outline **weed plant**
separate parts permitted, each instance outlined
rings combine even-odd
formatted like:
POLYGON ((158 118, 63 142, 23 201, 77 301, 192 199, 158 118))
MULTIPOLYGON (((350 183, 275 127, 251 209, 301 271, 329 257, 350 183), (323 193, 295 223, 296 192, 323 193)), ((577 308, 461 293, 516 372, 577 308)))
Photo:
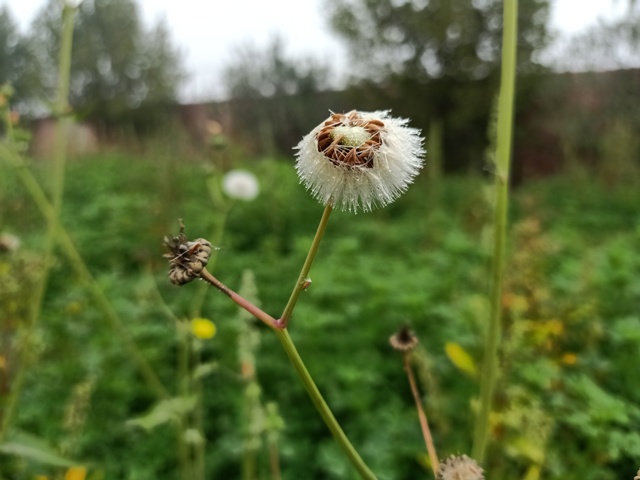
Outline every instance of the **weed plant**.
MULTIPOLYGON (((313 177, 302 147, 297 170, 325 206, 319 230, 329 233, 321 246, 312 233, 321 210, 301 189, 288 160, 267 160, 245 165, 261 180, 260 201, 233 204, 221 194, 218 171, 173 159, 102 155, 65 165, 63 132, 58 135, 50 189, 41 189, 51 174, 47 165, 27 165, 13 137, 11 116, 7 116, 8 140, 2 144, 1 179, 17 174, 23 185, 5 181, 0 196, 0 226, 22 245, 3 240, 6 252, 0 254, 0 313, 2 317, 2 416, 0 472, 10 478, 56 477, 125 478, 350 478, 354 466, 363 478, 418 478, 431 469, 442 479, 413 372, 420 382, 435 442, 443 456, 469 450, 473 430, 473 452, 493 478, 619 478, 629 473, 640 454, 640 410, 633 383, 637 370, 640 291, 638 192, 630 178, 623 181, 608 168, 604 183, 621 182, 614 194, 583 174, 527 186, 515 194, 515 209, 509 220, 508 195, 515 43, 515 4, 507 0, 502 85, 498 108, 494 193, 481 178, 439 178, 438 188, 431 189, 433 178, 420 180, 408 194, 375 215, 359 216, 337 212, 327 224, 333 206, 370 210, 369 192, 356 184, 357 197, 348 191, 330 192, 313 177), (183 252, 174 245, 173 266, 204 251, 215 253, 209 267, 228 284, 240 284, 253 304, 239 300, 205 271, 200 274, 277 332, 268 336, 222 295, 207 294, 206 287, 177 290, 165 282, 158 241, 179 215, 201 236, 213 231, 216 242, 196 241, 183 252), (409 325, 421 340, 419 349, 403 357, 411 387, 399 372, 403 365, 387 342, 390 334, 409 325), (297 355, 286 328, 299 294, 305 299, 296 309, 293 337, 333 412, 329 411, 297 355), (275 339, 280 340, 334 438, 320 421, 275 339), (292 295, 283 280, 296 271, 310 244, 312 248, 292 295), (429 455, 423 454, 411 393, 416 400, 429 455), (310 261, 318 250, 323 258, 313 269, 313 288, 305 292, 310 261), (264 313, 288 304, 279 321, 264 313), (340 423, 359 449, 362 459, 342 433, 340 423), (46 218, 46 232, 35 211, 46 218)), ((65 9, 57 114, 65 118, 73 6, 65 9)), ((383 206, 396 199, 408 180, 402 176, 390 179, 397 184, 377 199, 383 206)), ((362 124, 370 128, 367 148, 383 148, 375 122, 362 124)), ((366 150, 341 160, 378 165, 366 150)), ((622 130, 609 137, 602 148, 612 152, 618 137, 631 138, 622 130)))

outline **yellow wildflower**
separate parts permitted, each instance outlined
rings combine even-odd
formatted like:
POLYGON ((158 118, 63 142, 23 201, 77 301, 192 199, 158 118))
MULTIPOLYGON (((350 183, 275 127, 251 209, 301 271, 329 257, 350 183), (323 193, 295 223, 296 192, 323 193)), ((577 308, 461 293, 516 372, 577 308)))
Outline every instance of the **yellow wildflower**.
POLYGON ((65 474, 64 480, 85 480, 87 471, 86 467, 80 466, 76 466, 78 467, 73 467, 69 468, 65 474))
POLYGON ((577 355, 574 353, 564 353, 561 358, 561 362, 567 365, 575 365, 577 361, 577 355))
POLYGON ((208 319, 202 318, 195 318, 191 320, 191 331, 193 335, 200 339, 210 339, 214 337, 216 333, 217 329, 214 323, 208 319))

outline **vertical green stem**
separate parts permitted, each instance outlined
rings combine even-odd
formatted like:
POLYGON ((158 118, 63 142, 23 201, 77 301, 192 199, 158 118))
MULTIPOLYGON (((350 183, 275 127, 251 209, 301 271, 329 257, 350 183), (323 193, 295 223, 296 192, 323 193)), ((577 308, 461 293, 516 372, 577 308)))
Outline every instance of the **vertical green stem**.
MULTIPOLYGON (((196 478, 199 480, 205 480, 206 465, 205 461, 206 449, 206 439, 204 429, 204 414, 202 378, 195 378, 193 381, 193 389, 198 399, 193 418, 195 424, 194 426, 200 434, 200 440, 195 447, 196 466, 197 472, 196 478)), ((196 289, 191 311, 191 318, 199 317, 202 313, 202 309, 209 289, 206 283, 199 282, 196 289)), ((226 205, 217 218, 215 224, 214 230, 209 238, 214 247, 221 244, 229 209, 226 205)), ((208 263, 209 269, 213 270, 217 259, 218 250, 214 248, 208 263)), ((196 369, 201 363, 199 352, 195 352, 195 356, 193 365, 196 369)))
POLYGON ((474 434, 473 457, 479 462, 483 463, 489 435, 489 419, 498 367, 498 350, 501 334, 501 302, 507 225, 509 172, 512 141, 513 111, 515 83, 517 35, 517 0, 504 0, 502 65, 497 128, 497 137, 496 160, 497 173, 495 186, 496 190, 496 199, 494 215, 494 249, 493 253, 490 321, 485 340, 484 360, 482 369, 480 399, 480 409, 474 434))
POLYGON ((363 479, 374 480, 376 477, 367 466, 357 452, 348 439, 319 391, 296 349, 288 333, 287 329, 274 329, 275 332, 291 362, 298 373, 312 401, 334 437, 337 443, 352 464, 359 473, 363 479))
MULTIPOLYGON (((55 113, 58 118, 54 147, 53 164, 54 173, 52 190, 53 204, 52 214, 48 220, 47 232, 43 256, 44 262, 29 310, 29 318, 25 340, 20 350, 17 370, 0 428, 0 442, 4 438, 14 413, 24 382, 25 373, 31 352, 32 335, 40 314, 46 290, 51 266, 53 262, 53 253, 56 227, 60 220, 64 187, 64 174, 66 159, 67 137, 67 126, 60 118, 61 113, 68 110, 68 100, 72 44, 74 25, 75 9, 64 4, 62 14, 62 28, 58 62, 58 80, 56 101, 54 107, 55 113)), ((9 129, 10 141, 13 141, 11 125, 9 118, 7 124, 9 129)))
MULTIPOLYGON (((226 221, 228 216, 229 208, 225 206, 222 211, 216 219, 214 231, 208 239, 214 247, 218 246, 222 242, 226 221)), ((209 289, 205 283, 199 282, 197 287, 190 314, 192 318, 198 317, 201 315, 203 306, 209 289)), ((210 271, 214 271, 214 266, 217 260, 218 250, 214 248, 207 265, 208 265, 210 271)))
POLYGON ((288 302, 279 321, 281 327, 286 328, 291 317, 294 308, 297 302, 298 298, 304 287, 308 277, 310 269, 314 259, 327 226, 332 209, 332 207, 329 203, 325 208, 319 224, 314 238, 306 259, 288 302))
MULTIPOLYGON (((176 326, 178 331, 179 342, 178 361, 178 389, 179 395, 183 398, 188 398, 190 391, 190 372, 189 367, 190 361, 189 330, 180 320, 176 326)), ((182 480, 193 480, 192 474, 189 447, 185 438, 185 431, 188 427, 188 418, 181 418, 178 427, 178 446, 182 480)))

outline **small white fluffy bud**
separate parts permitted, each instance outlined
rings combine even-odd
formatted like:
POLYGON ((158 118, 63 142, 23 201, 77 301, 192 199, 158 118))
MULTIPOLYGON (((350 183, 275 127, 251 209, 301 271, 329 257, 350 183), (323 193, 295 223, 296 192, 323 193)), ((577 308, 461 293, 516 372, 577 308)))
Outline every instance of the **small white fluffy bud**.
POLYGON ((230 198, 248 201, 254 200, 259 194, 259 186, 256 176, 249 172, 244 170, 231 170, 224 176, 222 187, 226 195, 230 197, 230 198))

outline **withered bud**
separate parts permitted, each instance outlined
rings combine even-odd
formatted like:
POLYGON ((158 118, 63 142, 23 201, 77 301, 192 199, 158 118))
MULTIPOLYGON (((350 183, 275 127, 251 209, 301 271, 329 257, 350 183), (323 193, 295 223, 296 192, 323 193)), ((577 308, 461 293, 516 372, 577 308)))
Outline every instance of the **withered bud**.
POLYGON ((169 259, 170 267, 169 274, 169 278, 171 282, 177 285, 183 285, 198 277, 208 262, 212 251, 212 246, 210 242, 203 238, 199 238, 194 241, 188 241, 184 233, 184 225, 180 219, 180 233, 176 236, 169 235, 165 236, 163 243, 170 252, 162 256, 169 259))
POLYGON ((476 461, 465 455, 453 455, 440 463, 437 480, 484 480, 484 470, 480 467, 476 461))
POLYGON ((419 342, 417 337, 414 332, 411 331, 409 327, 405 326, 400 329, 393 335, 389 338, 389 342, 394 349, 401 352, 407 352, 411 350, 416 347, 419 342))

